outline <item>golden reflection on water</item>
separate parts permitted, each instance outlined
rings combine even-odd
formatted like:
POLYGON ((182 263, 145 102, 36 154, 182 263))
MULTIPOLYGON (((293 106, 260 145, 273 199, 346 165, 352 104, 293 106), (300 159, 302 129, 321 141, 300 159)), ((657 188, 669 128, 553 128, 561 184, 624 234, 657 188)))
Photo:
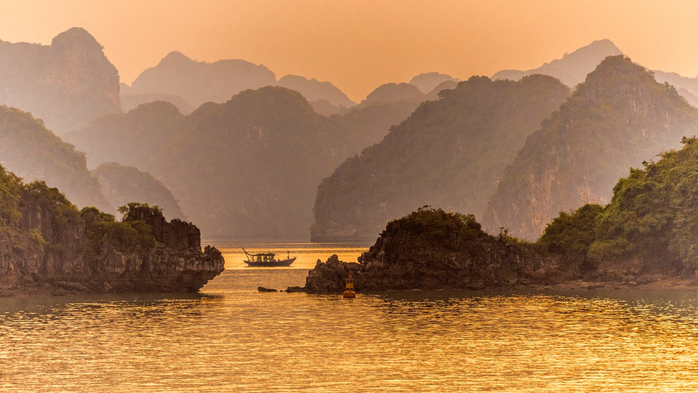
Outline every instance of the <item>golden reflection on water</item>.
POLYGON ((635 290, 552 293, 518 293, 446 291, 438 292, 391 292, 380 295, 360 295, 349 301, 336 296, 256 292, 257 285, 280 288, 302 284, 307 272, 296 269, 229 269, 203 289, 207 296, 144 295, 60 297, 0 299, 0 391, 198 391, 229 392, 422 391, 601 392, 634 391, 698 391, 698 293, 691 291, 654 292, 635 290))
POLYGON ((202 244, 213 244, 220 250, 226 262, 225 269, 247 269, 248 267, 243 261, 245 257, 243 246, 249 253, 268 252, 277 253, 277 258, 284 259, 296 256, 297 260, 289 267, 283 267, 277 269, 311 269, 315 266, 318 259, 324 262, 335 253, 343 262, 357 262, 357 258, 371 246, 367 244, 310 243, 305 239, 289 239, 285 241, 278 241, 271 243, 267 240, 251 239, 232 240, 228 239, 205 239, 202 244))

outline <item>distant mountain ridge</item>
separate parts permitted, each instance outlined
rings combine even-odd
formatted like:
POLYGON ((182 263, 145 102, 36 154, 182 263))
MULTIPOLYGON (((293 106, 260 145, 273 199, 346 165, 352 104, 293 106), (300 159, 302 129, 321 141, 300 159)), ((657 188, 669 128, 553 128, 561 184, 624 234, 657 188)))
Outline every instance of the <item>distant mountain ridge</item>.
POLYGON ((330 82, 321 82, 314 79, 308 79, 301 76, 293 75, 286 75, 278 80, 277 85, 283 87, 300 92, 309 102, 313 102, 325 99, 333 106, 342 106, 349 108, 357 104, 351 100, 339 89, 330 82))
POLYGON ((661 152, 678 147, 681 137, 698 133, 698 110, 689 105, 672 86, 661 84, 654 80, 652 72, 632 62, 629 58, 620 55, 606 58, 577 88, 573 95, 530 137, 502 178, 484 216, 483 225, 491 231, 497 231, 501 227, 508 228, 513 235, 532 241, 541 234, 546 224, 560 212, 578 208, 586 203, 608 203, 612 195, 613 186, 630 166, 639 166, 643 160, 651 160, 661 152))
POLYGON ((445 82, 450 81, 455 83, 460 82, 460 79, 453 77, 449 75, 436 72, 429 72, 420 74, 414 77, 410 80, 409 84, 416 86, 423 94, 427 94, 433 91, 436 87, 445 82))
POLYGON ((211 63, 195 61, 177 51, 170 53, 159 62, 159 64, 142 72, 131 84, 132 94, 142 94, 163 93, 181 97, 195 107, 209 101, 218 102, 224 102, 234 95, 244 90, 277 84, 274 73, 263 65, 258 65, 242 60, 221 60, 211 63))
POLYGON ((48 46, 36 44, 0 42, 0 103, 30 112, 37 118, 42 120, 49 129, 61 134, 80 128, 102 115, 120 112, 119 77, 117 70, 105 56, 101 45, 88 32, 81 28, 72 28, 56 36, 48 46))
POLYGON ((474 77, 459 83, 455 89, 443 91, 441 100, 424 102, 403 122, 392 128, 381 142, 364 150, 360 155, 348 159, 319 185, 313 209, 315 220, 311 230, 311 238, 315 241, 326 241, 373 238, 384 228, 387 222, 424 205, 438 206, 450 210, 482 214, 499 177, 523 145, 526 137, 538 129, 540 122, 562 103, 569 93, 569 89, 557 80, 548 76, 534 75, 518 81, 493 81, 486 77, 474 77))
POLYGON ((525 71, 513 70, 504 70, 496 73, 492 76, 492 80, 505 79, 517 80, 526 75, 539 74, 549 75, 555 77, 568 86, 573 87, 584 81, 588 73, 594 70, 599 63, 608 56, 614 56, 623 54, 614 43, 607 39, 601 39, 593 42, 568 54, 564 54, 562 58, 553 60, 537 68, 525 71))

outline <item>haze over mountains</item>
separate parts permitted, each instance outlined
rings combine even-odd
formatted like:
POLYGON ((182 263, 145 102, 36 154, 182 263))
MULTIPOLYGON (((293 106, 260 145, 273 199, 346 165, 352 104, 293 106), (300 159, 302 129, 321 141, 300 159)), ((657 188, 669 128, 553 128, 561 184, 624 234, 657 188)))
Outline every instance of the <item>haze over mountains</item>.
POLYGON ((102 115, 120 112, 119 83, 118 72, 105 56, 101 46, 86 30, 79 28, 73 28, 56 36, 49 46, 25 43, 11 43, 0 40, 0 104, 19 108, 32 113, 34 117, 42 119, 48 128, 59 134, 74 130, 84 126, 90 121, 102 115))
POLYGON ((289 74, 277 80, 272 70, 240 59, 201 63, 174 51, 139 76, 131 86, 119 83, 117 69, 107 60, 98 42, 83 29, 72 29, 56 37, 52 46, 0 43, 0 97, 23 110, 5 108, 0 128, 5 144, 0 149, 0 163, 30 180, 39 179, 60 187, 80 206, 94 205, 111 212, 126 201, 160 204, 168 217, 188 217, 209 236, 256 237, 306 237, 311 226, 314 240, 372 238, 387 222, 426 204, 477 215, 492 233, 505 226, 513 234, 533 241, 560 210, 574 209, 587 202, 607 203, 612 185, 630 167, 677 146, 682 136, 695 134, 695 109, 688 104, 698 102, 698 80, 667 72, 649 71, 618 54, 622 52, 609 40, 599 40, 531 71, 501 71, 491 78, 472 77, 465 81, 435 71, 418 75, 406 83, 383 83, 357 105, 332 83, 289 74), (73 147, 50 133, 55 130, 73 147))
POLYGON ((424 103, 406 120, 396 127, 378 144, 363 151, 361 155, 348 160, 320 185, 314 208, 315 221, 310 235, 314 240, 323 241, 357 238, 374 239, 390 220, 406 214, 423 205, 432 205, 455 211, 464 211, 478 215, 483 214, 498 179, 524 143, 526 137, 537 129, 541 121, 563 102, 570 90, 553 77, 534 75, 518 81, 492 81, 486 77, 473 77, 461 83, 453 90, 443 91, 441 100, 424 103))
POLYGON ((567 211, 588 203, 606 204, 610 201, 614 185, 630 166, 638 167, 642 162, 651 160, 660 152, 680 147, 681 137, 698 133, 698 110, 690 106, 671 86, 658 83, 646 69, 620 55, 607 58, 592 72, 567 101, 542 124, 541 129, 530 137, 502 179, 484 217, 483 225, 491 230, 501 227, 508 228, 516 236, 531 240, 536 239, 548 223, 562 211, 567 211))

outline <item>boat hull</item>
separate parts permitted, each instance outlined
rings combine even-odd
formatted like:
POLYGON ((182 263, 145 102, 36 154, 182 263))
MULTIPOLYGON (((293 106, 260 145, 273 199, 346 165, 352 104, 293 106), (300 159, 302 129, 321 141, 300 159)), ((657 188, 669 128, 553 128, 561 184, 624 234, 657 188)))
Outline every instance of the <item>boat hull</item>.
POLYGON ((296 257, 290 259, 278 261, 270 262, 263 262, 247 261, 243 261, 250 267, 286 267, 291 265, 296 259, 296 257))

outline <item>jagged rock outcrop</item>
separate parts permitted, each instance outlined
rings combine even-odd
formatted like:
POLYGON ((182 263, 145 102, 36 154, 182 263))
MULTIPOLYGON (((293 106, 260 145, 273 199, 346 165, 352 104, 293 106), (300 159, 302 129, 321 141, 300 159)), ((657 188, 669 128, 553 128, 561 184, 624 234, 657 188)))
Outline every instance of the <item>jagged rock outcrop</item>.
POLYGON ((514 236, 530 240, 538 239, 547 224, 562 211, 575 209, 587 203, 606 203, 611 200, 614 183, 632 166, 637 166, 664 151, 678 147, 682 136, 698 133, 698 110, 690 106, 670 85, 656 83, 651 72, 622 55, 606 58, 577 88, 573 95, 543 123, 540 129, 530 136, 500 181, 483 218, 483 226, 493 233, 501 227, 508 228, 514 236))
POLYGON ((219 251, 208 245, 202 253, 200 246, 200 232, 194 225, 178 220, 166 221, 159 210, 143 205, 131 204, 122 222, 116 222, 113 216, 102 213, 93 207, 78 211, 57 189, 48 187, 43 183, 22 184, 20 179, 0 167, 0 186, 5 191, 0 198, 0 294, 35 293, 61 293, 66 291, 93 292, 195 292, 224 269, 224 261, 219 251))
POLYGON ((473 289, 496 288, 535 284, 551 284, 563 281, 568 276, 559 270, 554 259, 542 257, 530 249, 513 243, 505 236, 494 237, 482 231, 472 215, 468 216, 431 209, 423 208, 403 218, 390 222, 372 247, 358 259, 360 263, 347 263, 340 261, 335 254, 325 262, 318 261, 316 267, 310 271, 306 280, 305 291, 309 293, 339 293, 344 290, 346 277, 353 272, 356 291, 408 290, 413 289, 473 289))
POLYGON ((119 83, 119 76, 116 69, 105 56, 101 45, 88 32, 81 28, 73 28, 57 35, 49 46, 25 43, 12 43, 0 41, 0 104, 11 106, 30 112, 37 118, 42 119, 46 126, 59 134, 79 129, 101 115, 120 112, 119 83))
POLYGON ((27 181, 42 180, 52 187, 57 187, 65 191, 66 196, 79 207, 94 206, 109 212, 113 208, 101 192, 99 183, 96 178, 92 176, 87 168, 85 154, 76 150, 72 145, 64 142, 45 127, 42 121, 34 118, 31 114, 17 109, 0 106, 0 164, 27 181))
POLYGON ((218 102, 224 102, 228 100, 234 95, 242 91, 276 84, 275 74, 263 65, 256 65, 243 60, 220 60, 212 63, 200 62, 191 59, 179 52, 171 52, 156 66, 143 71, 131 85, 131 94, 141 94, 162 93, 177 96, 182 98, 195 107, 209 101, 218 102))
POLYGON ((381 142, 362 151, 361 155, 349 158, 319 185, 313 209, 315 221, 311 230, 311 240, 318 241, 374 239, 389 221, 409 213, 416 206, 431 205, 454 211, 468 211, 478 216, 482 215, 501 175, 524 144, 527 137, 538 129, 542 121, 569 96, 569 88, 549 76, 533 75, 518 81, 493 81, 485 77, 475 77, 460 83, 454 90, 444 90, 440 100, 423 103, 407 120, 392 128, 381 142))
POLYGON ((166 217, 187 220, 186 216, 182 211, 177 200, 173 196, 169 189, 151 175, 134 167, 126 166, 115 163, 103 163, 92 172, 101 185, 102 192, 115 209, 109 213, 116 213, 117 208, 136 201, 154 206, 158 206, 166 217))

